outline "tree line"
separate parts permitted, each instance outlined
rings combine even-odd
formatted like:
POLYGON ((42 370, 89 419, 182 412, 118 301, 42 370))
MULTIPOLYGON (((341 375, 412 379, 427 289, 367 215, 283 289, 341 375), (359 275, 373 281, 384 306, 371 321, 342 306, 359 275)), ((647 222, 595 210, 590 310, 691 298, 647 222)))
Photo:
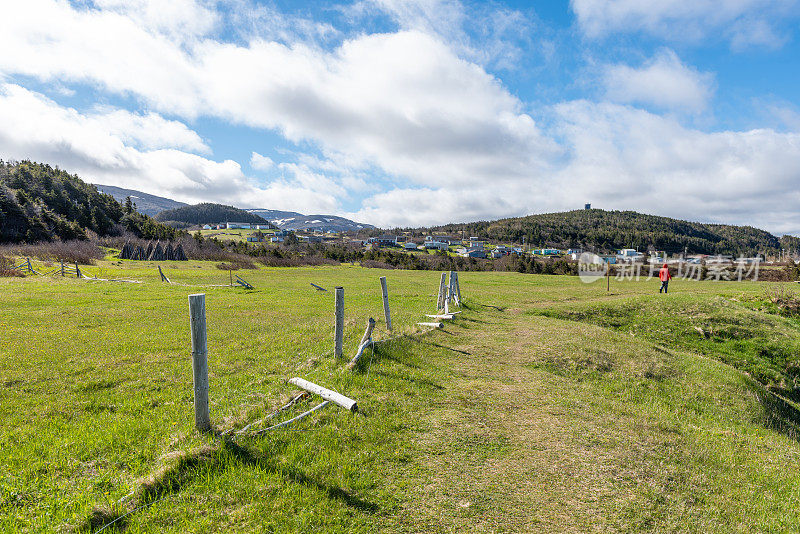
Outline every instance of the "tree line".
POLYGON ((126 231, 144 239, 173 239, 179 235, 177 231, 135 211, 132 205, 123 206, 109 195, 99 193, 95 187, 81 180, 78 176, 48 165, 29 161, 7 162, 0 160, 0 243, 34 243, 42 241, 88 239, 90 231, 100 236, 118 235, 126 231))
POLYGON ((798 249, 799 239, 791 236, 777 237, 766 231, 749 226, 698 223, 628 211, 606 211, 598 209, 591 209, 467 223, 451 224, 428 228, 409 229, 413 234, 438 233, 465 237, 476 236, 498 241, 520 244, 525 243, 533 247, 566 249, 575 248, 604 253, 623 248, 634 248, 642 252, 653 251, 665 251, 670 254, 682 253, 743 255, 750 256, 759 253, 776 253, 781 247, 798 249))

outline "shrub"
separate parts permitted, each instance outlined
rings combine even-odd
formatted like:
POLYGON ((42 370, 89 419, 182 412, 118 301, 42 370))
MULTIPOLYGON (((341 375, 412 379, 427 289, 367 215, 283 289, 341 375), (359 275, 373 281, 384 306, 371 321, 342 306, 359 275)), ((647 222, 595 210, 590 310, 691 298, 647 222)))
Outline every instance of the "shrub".
POLYGON ((0 277, 25 277, 22 273, 13 269, 14 265, 12 259, 4 256, 0 254, 0 277))
POLYGON ((30 257, 51 262, 62 261, 66 263, 76 263, 84 265, 94 265, 95 260, 104 258, 104 253, 96 243, 82 240, 73 240, 69 241, 56 241, 22 245, 7 245, 0 249, 0 254, 5 253, 14 256, 30 257))

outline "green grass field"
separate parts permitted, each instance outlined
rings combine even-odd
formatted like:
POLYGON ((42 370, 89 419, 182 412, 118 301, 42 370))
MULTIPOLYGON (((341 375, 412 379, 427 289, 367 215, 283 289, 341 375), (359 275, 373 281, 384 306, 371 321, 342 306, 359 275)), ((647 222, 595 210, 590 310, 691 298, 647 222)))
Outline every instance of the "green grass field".
MULTIPOLYGON (((795 532, 800 521, 800 449, 796 392, 800 320, 775 314, 765 301, 765 290, 779 284, 673 281, 670 295, 658 295, 656 281, 588 285, 574 277, 460 272, 464 312, 442 330, 426 333, 414 324, 434 311, 439 272, 383 271, 350 266, 237 271, 257 289, 209 286, 228 283, 228 273, 203 262, 162 262, 164 272, 176 285, 161 283, 154 263, 105 261, 83 268, 88 275, 142 280, 135 284, 38 277, 0 278, 0 532, 96 531, 120 516, 109 532, 795 532), (232 441, 196 432, 193 427, 191 362, 187 294, 206 293, 212 421, 218 431, 245 426, 280 407, 296 390, 285 380, 298 375, 357 399, 359 415, 331 406, 286 430, 232 441), (367 351, 355 373, 333 359, 333 291, 317 292, 310 284, 345 287, 345 356, 353 356, 369 316, 378 320, 374 338, 389 339, 383 320, 379 276, 388 277, 395 339, 367 351)), ((306 402, 286 413, 289 418, 312 406, 306 402)))

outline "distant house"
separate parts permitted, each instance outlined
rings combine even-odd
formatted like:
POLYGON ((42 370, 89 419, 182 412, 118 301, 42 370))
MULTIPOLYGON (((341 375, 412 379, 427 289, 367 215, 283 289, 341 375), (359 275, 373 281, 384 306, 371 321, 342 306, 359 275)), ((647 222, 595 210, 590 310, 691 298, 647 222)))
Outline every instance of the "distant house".
POLYGON ((403 248, 407 250, 417 250, 418 246, 416 242, 410 241, 408 241, 403 244, 403 248))
POLYGON ((617 257, 618 261, 633 262, 643 259, 644 255, 640 253, 635 249, 622 249, 618 251, 617 257))
POLYGON ((426 239, 424 243, 424 248, 427 249, 442 250, 447 251, 449 247, 449 241, 444 241, 428 240, 426 239))
POLYGON ((274 236, 270 238, 270 242, 275 243, 279 243, 284 242, 284 238, 280 236, 274 236))
POLYGON ((583 250, 580 248, 572 248, 567 250, 567 256, 571 259, 577 261, 583 253, 583 250))
POLYGON ((544 248, 542 249, 538 249, 533 252, 535 255, 550 256, 556 256, 560 254, 560 252, 558 249, 544 248))
POLYGON ((494 253, 498 253, 501 255, 507 255, 511 253, 512 251, 511 247, 509 247, 505 245, 499 245, 494 249, 494 253))
POLYGON ((456 245, 461 243, 461 239, 459 238, 449 236, 445 235, 429 235, 425 237, 425 242, 433 241, 434 242, 444 242, 450 245, 456 245))
POLYGON ((211 230, 212 228, 212 226, 207 224, 202 227, 203 230, 211 230))
POLYGON ((459 254, 464 257, 477 258, 486 258, 486 251, 482 248, 470 248, 459 254))
POLYGON ((265 239, 261 236, 249 236, 246 238, 247 242, 263 242, 264 240, 265 239))
POLYGON ((484 243, 484 239, 475 236, 471 236, 473 237, 470 237, 469 242, 471 248, 483 248, 485 244, 484 243))
POLYGON ((311 235, 304 235, 302 236, 298 236, 299 240, 303 242, 310 243, 322 243, 323 240, 321 236, 311 235))
POLYGON ((424 240, 423 245, 425 249, 444 250, 448 250, 449 246, 458 242, 453 240, 448 236, 439 236, 427 235, 424 240))
POLYGON ((398 242, 398 237, 394 235, 381 235, 381 236, 369 238, 368 242, 374 245, 383 246, 397 246, 398 242))
POLYGON ((261 230, 266 229, 270 229, 272 225, 268 224, 255 224, 257 225, 253 225, 252 228, 261 230))
POLYGON ((226 224, 226 228, 229 229, 248 229, 252 228, 250 223, 237 222, 227 222, 226 224))

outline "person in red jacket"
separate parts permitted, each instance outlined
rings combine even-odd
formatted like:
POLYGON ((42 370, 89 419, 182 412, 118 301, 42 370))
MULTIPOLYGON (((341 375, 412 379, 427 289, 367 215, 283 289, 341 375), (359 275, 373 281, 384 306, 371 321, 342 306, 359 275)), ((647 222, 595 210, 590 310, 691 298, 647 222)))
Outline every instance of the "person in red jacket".
POLYGON ((665 263, 659 271, 659 278, 661 282, 661 286, 658 293, 662 292, 667 293, 669 280, 672 278, 667 264, 665 263))

